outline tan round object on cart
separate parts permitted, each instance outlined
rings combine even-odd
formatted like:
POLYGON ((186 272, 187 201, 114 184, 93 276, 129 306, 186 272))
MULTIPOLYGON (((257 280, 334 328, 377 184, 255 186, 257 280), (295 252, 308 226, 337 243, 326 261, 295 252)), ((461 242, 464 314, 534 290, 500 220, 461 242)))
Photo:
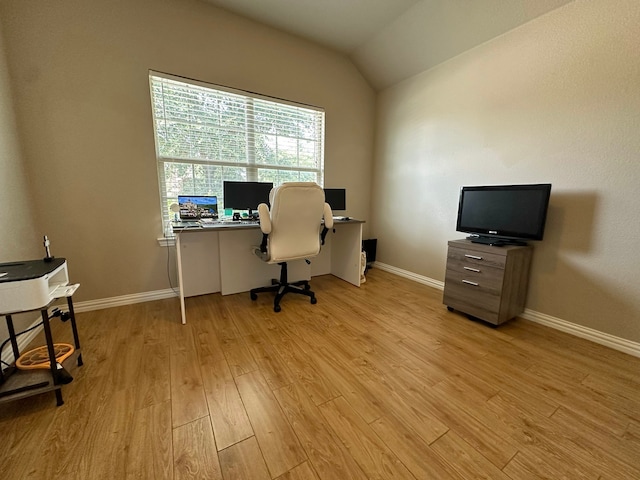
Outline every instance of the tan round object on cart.
MULTIPOLYGON (((50 369, 50 364, 47 346, 40 346, 23 354, 16 360, 16 366, 20 369, 50 369)), ((74 352, 74 348, 72 345, 63 343, 58 343, 53 345, 57 363, 61 363, 74 352)))

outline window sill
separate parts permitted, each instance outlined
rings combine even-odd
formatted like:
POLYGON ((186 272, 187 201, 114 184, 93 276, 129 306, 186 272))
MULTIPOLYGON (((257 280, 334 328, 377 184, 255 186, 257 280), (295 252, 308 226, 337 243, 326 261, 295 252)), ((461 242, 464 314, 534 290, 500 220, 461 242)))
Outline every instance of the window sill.
POLYGON ((168 247, 175 246, 175 236, 170 236, 172 237, 161 237, 157 238, 158 245, 162 247, 168 247))

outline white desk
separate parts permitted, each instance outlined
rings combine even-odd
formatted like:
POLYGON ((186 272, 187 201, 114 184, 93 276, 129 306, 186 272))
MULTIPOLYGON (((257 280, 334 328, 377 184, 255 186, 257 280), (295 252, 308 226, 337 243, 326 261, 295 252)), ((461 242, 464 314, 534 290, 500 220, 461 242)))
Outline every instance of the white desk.
MULTIPOLYGON (((279 265, 263 262, 253 252, 253 247, 261 244, 262 234, 258 224, 235 222, 219 222, 203 228, 187 228, 173 227, 176 238, 177 264, 182 324, 186 323, 185 297, 220 292, 224 295, 248 291, 253 288, 269 285, 272 278, 279 278, 279 265)), ((325 241, 318 256, 310 258, 310 265, 303 260, 288 262, 289 281, 308 280, 313 276, 331 274, 360 287, 360 281, 362 238, 362 220, 350 220, 334 220, 334 228, 327 233, 325 241)))

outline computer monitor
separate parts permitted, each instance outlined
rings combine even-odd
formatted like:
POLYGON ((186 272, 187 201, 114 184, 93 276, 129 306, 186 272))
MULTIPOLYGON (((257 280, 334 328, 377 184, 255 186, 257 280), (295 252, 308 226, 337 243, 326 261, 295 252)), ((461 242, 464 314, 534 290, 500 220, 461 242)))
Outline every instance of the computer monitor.
POLYGON ((236 210, 248 210, 249 215, 252 216, 252 211, 257 209, 258 205, 262 203, 269 203, 269 194, 274 184, 270 182, 253 182, 231 181, 226 181, 223 183, 224 203, 225 210, 229 208, 236 210))
POLYGON ((334 211, 346 211, 346 189, 342 188, 324 188, 325 196, 325 202, 329 204, 333 212, 334 211))
POLYGON ((182 221, 197 220, 203 218, 218 218, 218 213, 217 196, 187 195, 178 195, 178 201, 180 218, 182 221))

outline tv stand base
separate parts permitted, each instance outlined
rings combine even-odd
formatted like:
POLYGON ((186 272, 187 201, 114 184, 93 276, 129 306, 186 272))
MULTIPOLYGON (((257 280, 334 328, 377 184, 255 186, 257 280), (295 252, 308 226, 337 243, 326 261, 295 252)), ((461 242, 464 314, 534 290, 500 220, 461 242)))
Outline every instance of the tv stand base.
POLYGON ((473 243, 495 246, 499 247, 502 246, 507 246, 511 245, 516 246, 527 246, 527 242, 519 240, 503 238, 484 236, 476 236, 472 235, 465 238, 473 243))

